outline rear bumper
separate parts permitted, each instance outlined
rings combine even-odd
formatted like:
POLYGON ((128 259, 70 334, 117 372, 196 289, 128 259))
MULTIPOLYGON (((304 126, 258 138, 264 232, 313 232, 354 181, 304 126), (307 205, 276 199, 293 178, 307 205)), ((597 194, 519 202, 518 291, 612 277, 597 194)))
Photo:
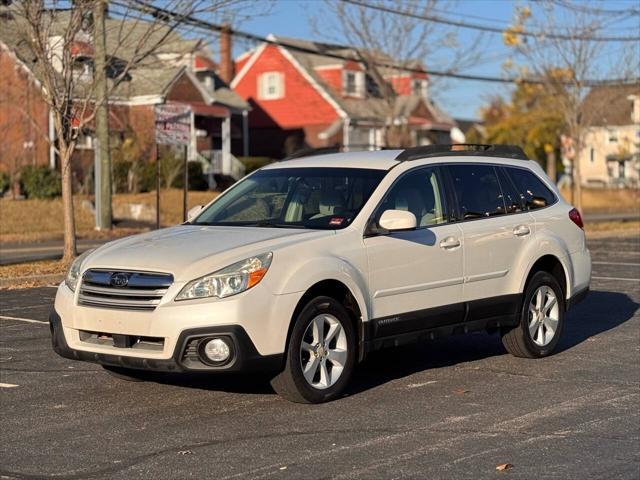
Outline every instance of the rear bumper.
POLYGON ((69 346, 65 337, 60 316, 55 309, 50 312, 49 320, 51 332, 53 349, 59 355, 65 358, 96 363, 103 365, 162 372, 241 372, 274 371, 282 369, 284 354, 260 355, 244 329, 240 325, 217 326, 188 329, 181 332, 176 342, 173 353, 170 358, 165 359, 103 353, 74 349, 69 346), (198 349, 193 347, 201 340, 212 336, 229 338, 233 343, 234 354, 229 362, 221 366, 214 366, 203 363, 194 352, 198 349))

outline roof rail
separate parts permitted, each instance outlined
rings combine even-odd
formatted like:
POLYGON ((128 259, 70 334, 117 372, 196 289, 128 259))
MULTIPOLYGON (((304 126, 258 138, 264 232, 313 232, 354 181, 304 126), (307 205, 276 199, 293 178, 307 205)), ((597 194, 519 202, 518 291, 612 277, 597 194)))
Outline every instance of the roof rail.
POLYGON ((521 147, 513 145, 479 144, 435 144, 430 145, 408 148, 402 151, 395 159, 399 161, 408 161, 425 158, 447 156, 477 156, 502 157, 523 160, 529 160, 521 147))
MULTIPOLYGON (((325 147, 309 148, 305 148, 295 151, 286 157, 281 161, 284 161, 311 156, 345 152, 346 151, 352 152, 359 151, 371 151, 371 146, 367 144, 352 144, 345 148, 344 146, 337 145, 325 147)), ((388 149, 385 147, 375 147, 374 151, 388 149)))

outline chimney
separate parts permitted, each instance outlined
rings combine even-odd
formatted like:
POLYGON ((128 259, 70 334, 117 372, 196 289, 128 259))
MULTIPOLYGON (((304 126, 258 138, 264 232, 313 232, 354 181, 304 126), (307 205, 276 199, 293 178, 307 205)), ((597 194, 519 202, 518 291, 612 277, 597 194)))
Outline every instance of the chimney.
POLYGON ((232 58, 232 52, 231 29, 229 25, 224 25, 221 30, 220 35, 220 69, 219 74, 221 79, 228 85, 230 84, 234 76, 234 64, 232 58))

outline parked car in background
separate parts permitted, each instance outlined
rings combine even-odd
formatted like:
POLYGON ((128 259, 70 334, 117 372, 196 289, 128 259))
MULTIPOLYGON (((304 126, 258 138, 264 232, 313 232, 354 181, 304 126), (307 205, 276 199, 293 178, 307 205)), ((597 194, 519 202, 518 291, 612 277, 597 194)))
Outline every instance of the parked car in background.
POLYGON ((78 258, 59 287, 50 320, 55 351, 67 358, 96 362, 112 372, 134 375, 136 370, 219 373, 269 369, 276 374, 271 385, 288 400, 314 403, 335 399, 343 393, 357 364, 373 351, 420 340, 476 330, 498 332, 507 350, 518 357, 538 358, 551 354, 560 340, 566 311, 588 293, 591 264, 579 211, 567 204, 536 162, 528 161, 517 146, 429 146, 397 151, 358 152, 306 157, 271 164, 247 176, 179 226, 114 241, 78 258))

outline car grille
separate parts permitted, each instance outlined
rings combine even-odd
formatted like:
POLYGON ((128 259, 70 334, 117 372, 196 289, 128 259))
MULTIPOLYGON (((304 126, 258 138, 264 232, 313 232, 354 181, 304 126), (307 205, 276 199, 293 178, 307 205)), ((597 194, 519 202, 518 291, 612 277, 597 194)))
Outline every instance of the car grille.
POLYGON ((154 310, 173 282, 173 275, 164 273, 139 272, 101 269, 90 269, 84 273, 79 293, 79 304, 85 306, 115 309, 140 310, 154 310))

